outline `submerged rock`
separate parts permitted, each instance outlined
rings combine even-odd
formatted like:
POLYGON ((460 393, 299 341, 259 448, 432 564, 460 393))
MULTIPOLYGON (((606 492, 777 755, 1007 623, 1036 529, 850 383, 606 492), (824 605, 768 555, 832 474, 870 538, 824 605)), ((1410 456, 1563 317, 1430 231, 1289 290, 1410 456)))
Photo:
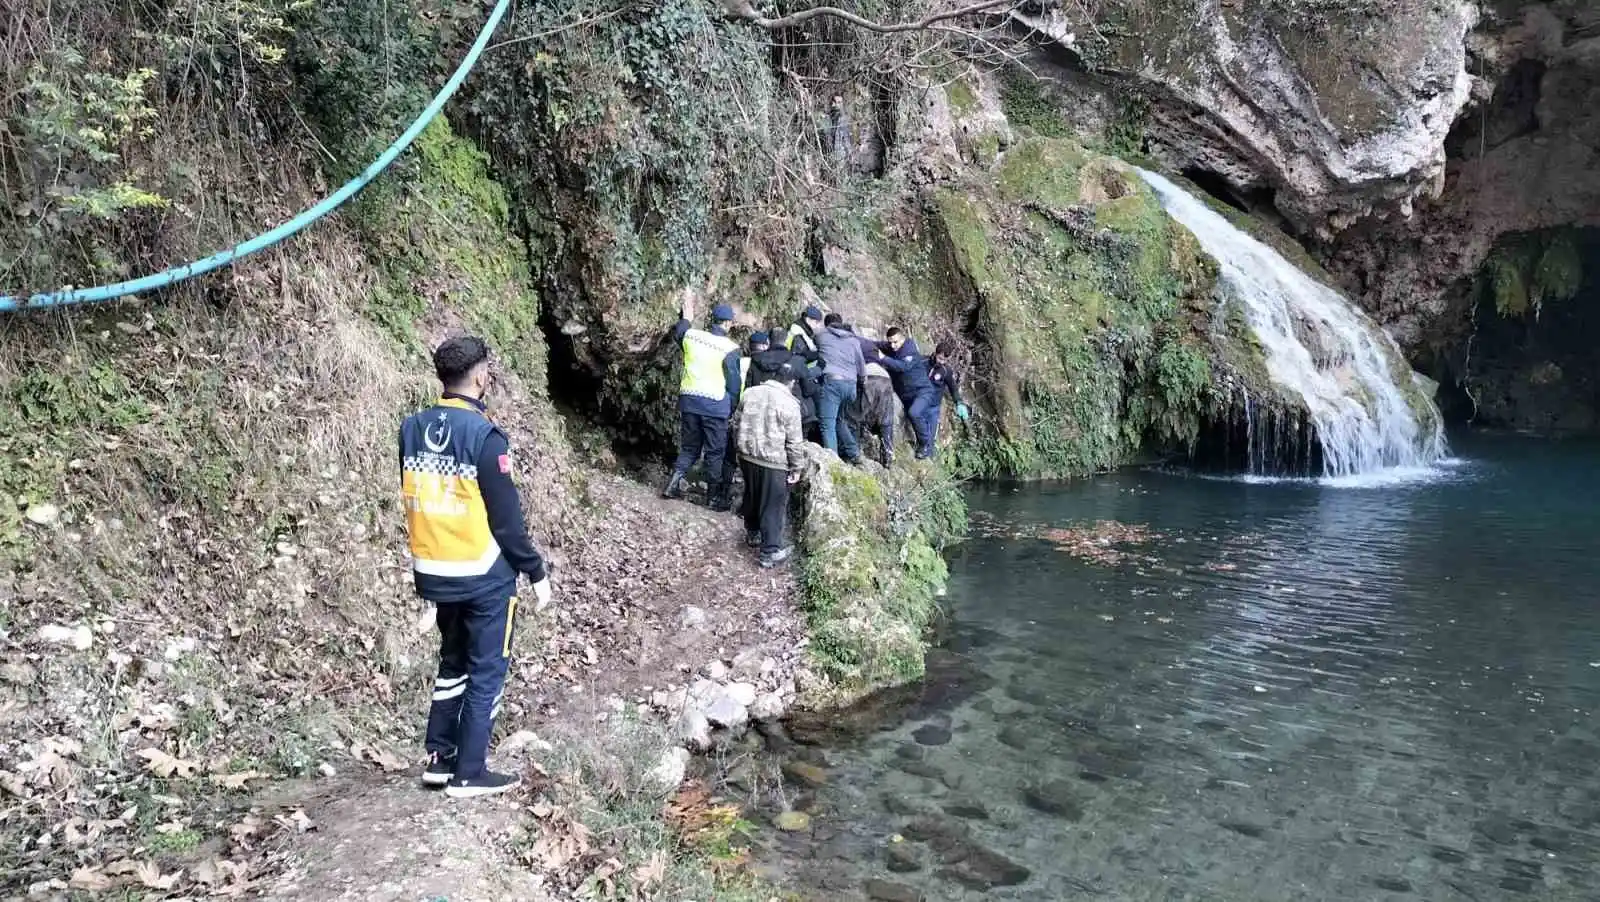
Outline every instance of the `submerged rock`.
POLYGON ((944 771, 935 765, 919 760, 901 760, 896 763, 896 768, 905 773, 929 779, 943 781, 945 777, 944 771))
POLYGON ((892 814, 903 816, 915 816, 927 814, 927 807, 907 797, 891 793, 883 796, 883 807, 892 814))
POLYGON ((1019 751, 1029 751, 1034 742, 1034 733, 1029 729, 1016 724, 1009 724, 1001 728, 997 735, 997 739, 1001 744, 1019 751))
POLYGON ((969 842, 959 856, 945 855, 945 860, 952 863, 938 872, 940 876, 958 883, 970 889, 984 891, 997 887, 1018 885, 1026 881, 1031 875, 1030 869, 982 846, 969 842))
POLYGON ((952 736, 951 731, 947 728, 932 724, 927 724, 914 731, 912 735, 916 742, 924 746, 940 746, 950 743, 952 736))
POLYGON ((1024 788, 1023 795, 1025 803, 1031 808, 1070 821, 1079 821, 1083 816, 1083 810, 1073 783, 1063 780, 1052 780, 1024 788))
POLYGON ((1381 889, 1392 892, 1403 893, 1409 893, 1413 891, 1413 886, 1410 881, 1404 878, 1392 876, 1380 876, 1374 879, 1374 884, 1381 889))
POLYGON ((793 760, 784 763, 781 769, 783 774, 792 782, 810 788, 818 788, 827 784, 829 780, 827 772, 820 767, 806 762, 793 760))
POLYGON ((773 822, 775 827, 781 831, 788 832, 802 832, 808 830, 811 825, 811 817, 805 813, 791 810, 783 812, 775 817, 773 822))
POLYGON ((1261 838, 1266 834, 1268 827, 1262 824, 1239 820, 1221 822, 1221 826, 1238 834, 1252 838, 1261 838))
POLYGON ((983 804, 975 800, 966 799, 952 802, 945 805, 943 810, 952 816, 968 820, 989 820, 989 813, 983 804))
POLYGON ((864 881, 863 890, 869 899, 879 902, 925 902, 926 897, 921 891, 909 886, 881 879, 874 878, 864 881))
POLYGON ((885 850, 885 865, 891 872, 900 873, 910 873, 920 871, 923 866, 922 862, 914 847, 906 843, 891 843, 885 850))
POLYGON ((926 757, 926 750, 923 746, 913 743, 903 743, 896 747, 895 753, 897 758, 908 761, 923 761, 926 757))

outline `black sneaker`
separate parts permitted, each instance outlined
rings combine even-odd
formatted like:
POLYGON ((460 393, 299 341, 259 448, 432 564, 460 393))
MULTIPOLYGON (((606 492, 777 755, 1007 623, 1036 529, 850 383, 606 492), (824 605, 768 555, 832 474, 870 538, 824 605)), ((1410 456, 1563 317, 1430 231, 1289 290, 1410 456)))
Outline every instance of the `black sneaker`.
POLYGON ((788 546, 770 554, 763 554, 760 560, 760 567, 769 569, 776 567, 787 561, 793 555, 793 550, 792 546, 788 546))
POLYGON ((430 753, 430 757, 421 778, 422 785, 432 788, 445 787, 453 778, 456 765, 456 756, 446 757, 437 752, 430 753))
POLYGON ((761 547, 762 539, 762 533, 758 530, 747 530, 746 541, 747 546, 753 548, 761 547))
POLYGON ((521 782, 517 776, 485 771, 481 776, 468 779, 454 778, 450 780, 445 789, 445 794, 452 798, 470 798, 498 794, 515 788, 521 782))

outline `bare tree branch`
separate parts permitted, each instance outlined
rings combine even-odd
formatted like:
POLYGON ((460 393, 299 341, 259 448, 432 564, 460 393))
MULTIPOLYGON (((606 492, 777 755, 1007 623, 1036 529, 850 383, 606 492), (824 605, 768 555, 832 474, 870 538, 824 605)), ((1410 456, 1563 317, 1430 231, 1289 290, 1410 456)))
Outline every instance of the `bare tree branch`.
POLYGON ((749 0, 723 0, 723 8, 728 15, 765 29, 773 30, 791 27, 819 17, 833 17, 862 29, 880 34, 895 34, 927 30, 941 23, 1003 8, 1014 9, 1020 5, 1018 0, 985 0, 954 9, 931 13, 917 20, 893 23, 876 22, 844 9, 832 6, 818 6, 777 18, 766 18, 757 11, 749 0))

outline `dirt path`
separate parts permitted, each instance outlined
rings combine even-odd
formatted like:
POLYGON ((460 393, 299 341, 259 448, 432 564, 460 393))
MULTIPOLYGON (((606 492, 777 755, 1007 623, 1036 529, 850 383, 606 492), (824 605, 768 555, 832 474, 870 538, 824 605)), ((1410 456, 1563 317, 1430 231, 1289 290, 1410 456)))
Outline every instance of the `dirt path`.
MULTIPOLYGON (((702 666, 754 648, 781 663, 773 681, 791 680, 802 659, 794 580, 789 570, 762 570, 743 543, 742 523, 732 514, 715 514, 695 504, 660 500, 648 486, 619 476, 597 474, 590 479, 580 535, 549 549, 555 564, 556 601, 544 616, 523 618, 500 736, 529 730, 541 735, 595 732, 624 706, 647 700, 651 691, 686 684, 702 666)), ((455 801, 419 788, 413 775, 332 777, 285 801, 301 808, 313 826, 304 833, 281 833, 269 858, 272 875, 262 886, 268 899, 480 900, 565 898, 557 883, 529 869, 517 852, 540 795, 532 786, 495 800, 455 801)), ((523 734, 524 747, 511 753, 497 750, 491 762, 537 776, 543 745, 523 734)))

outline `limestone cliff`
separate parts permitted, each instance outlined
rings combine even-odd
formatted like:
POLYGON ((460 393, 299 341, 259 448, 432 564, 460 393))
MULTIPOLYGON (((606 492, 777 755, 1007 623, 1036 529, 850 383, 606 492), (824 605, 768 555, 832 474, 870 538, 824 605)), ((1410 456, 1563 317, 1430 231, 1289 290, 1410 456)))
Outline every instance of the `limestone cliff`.
POLYGON ((1446 135, 1471 94, 1464 37, 1476 20, 1475 6, 1462 1, 1384 0, 1329 4, 1274 0, 1191 0, 1174 4, 1119 0, 1099 6, 1093 19, 1074 6, 1017 18, 1052 42, 1037 62, 1070 93, 1094 99, 1116 119, 1133 104, 1141 148, 1171 169, 1196 171, 1218 179, 1240 195, 1265 197, 1300 230, 1328 235, 1377 210, 1409 211, 1414 197, 1437 194, 1444 172, 1446 135))

